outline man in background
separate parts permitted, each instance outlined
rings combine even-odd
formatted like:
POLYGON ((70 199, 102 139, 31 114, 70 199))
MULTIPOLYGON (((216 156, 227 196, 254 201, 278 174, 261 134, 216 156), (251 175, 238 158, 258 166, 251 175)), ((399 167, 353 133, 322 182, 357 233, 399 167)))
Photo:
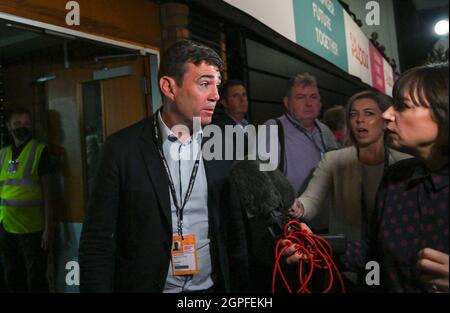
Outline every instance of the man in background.
MULTIPOLYGON (((339 146, 331 130, 324 124, 318 120, 321 108, 321 98, 317 82, 315 77, 307 73, 303 73, 295 76, 290 79, 287 86, 283 100, 286 113, 278 118, 267 121, 265 125, 278 125, 279 156, 278 161, 278 168, 284 173, 294 189, 295 193, 299 195, 305 190, 314 170, 326 152, 332 150, 338 149, 339 146)), ((321 217, 318 221, 315 228, 320 229, 328 224, 325 217, 321 217)), ((269 143, 271 133, 267 132, 268 136, 267 141, 269 143)))
POLYGON ((227 125, 237 125, 244 128, 249 124, 246 118, 248 110, 248 104, 247 91, 242 81, 236 80, 229 80, 222 86, 221 91, 221 101, 220 101, 223 106, 224 112, 214 117, 214 123, 220 126, 227 125))
POLYGON ((0 151, 0 253, 3 262, 7 291, 12 292, 48 292, 49 288, 46 276, 48 251, 51 249, 54 235, 53 207, 51 181, 51 175, 52 171, 49 153, 46 145, 39 142, 32 137, 32 128, 31 115, 27 109, 15 108, 11 113, 7 123, 7 127, 13 139, 13 143, 0 151))

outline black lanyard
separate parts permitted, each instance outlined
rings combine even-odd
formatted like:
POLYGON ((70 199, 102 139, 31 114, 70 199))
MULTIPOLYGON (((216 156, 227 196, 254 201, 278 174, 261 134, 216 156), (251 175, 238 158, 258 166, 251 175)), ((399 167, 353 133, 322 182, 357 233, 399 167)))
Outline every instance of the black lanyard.
POLYGON ((314 121, 314 124, 318 130, 321 140, 322 146, 323 144, 323 149, 317 144, 312 135, 310 137, 309 135, 305 129, 304 129, 294 121, 292 120, 288 114, 286 114, 286 116, 289 121, 293 126, 301 132, 310 140, 320 153, 322 159, 325 152, 326 153, 327 152, 326 147, 324 140, 322 131, 318 124, 314 121))
MULTIPOLYGON (((188 201, 191 195, 195 181, 198 170, 200 159, 201 149, 200 149, 195 162, 192 170, 188 188, 183 201, 180 206, 177 199, 175 187, 170 171, 167 161, 161 148, 160 143, 158 119, 158 112, 156 112, 154 116, 154 121, 155 143, 156 145, 165 169, 169 179, 169 185, 173 200, 176 210, 176 214, 178 219, 177 224, 178 230, 178 234, 183 240, 183 214, 184 208, 188 201)), ((181 175, 180 177, 180 185, 181 183, 181 175)), ((180 193, 180 200, 182 196, 180 193)))

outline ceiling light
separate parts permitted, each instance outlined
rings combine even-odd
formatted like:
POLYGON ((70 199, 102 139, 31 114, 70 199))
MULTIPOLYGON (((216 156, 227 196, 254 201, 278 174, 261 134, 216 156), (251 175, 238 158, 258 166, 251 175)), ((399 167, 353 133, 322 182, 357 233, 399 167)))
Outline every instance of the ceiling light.
POLYGON ((449 33, 449 24, 448 20, 442 20, 438 22, 437 22, 434 29, 436 34, 441 36, 446 35, 449 33))

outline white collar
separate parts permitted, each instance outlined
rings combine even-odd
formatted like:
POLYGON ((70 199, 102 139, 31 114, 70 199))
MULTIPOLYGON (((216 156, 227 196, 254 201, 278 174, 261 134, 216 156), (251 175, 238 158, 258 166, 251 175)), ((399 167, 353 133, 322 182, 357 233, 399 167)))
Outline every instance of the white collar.
MULTIPOLYGON (((160 129, 162 137, 162 141, 163 145, 168 139, 171 143, 172 142, 178 141, 179 144, 183 144, 172 131, 172 130, 168 128, 168 127, 163 120, 161 114, 161 109, 160 111, 159 109, 157 118, 158 118, 160 129)), ((184 143, 185 144, 189 144, 192 142, 192 138, 196 138, 198 143, 201 143, 203 136, 203 131, 201 127, 200 128, 196 130, 196 131, 191 138, 184 143)))

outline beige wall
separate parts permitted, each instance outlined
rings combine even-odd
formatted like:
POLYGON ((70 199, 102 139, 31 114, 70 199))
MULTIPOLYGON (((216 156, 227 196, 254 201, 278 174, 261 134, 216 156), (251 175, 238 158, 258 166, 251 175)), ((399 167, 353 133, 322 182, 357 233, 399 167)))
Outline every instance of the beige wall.
POLYGON ((226 2, 247 13, 260 21, 287 38, 296 43, 296 36, 293 5, 291 0, 246 0, 244 1, 240 0, 223 0, 226 2))

